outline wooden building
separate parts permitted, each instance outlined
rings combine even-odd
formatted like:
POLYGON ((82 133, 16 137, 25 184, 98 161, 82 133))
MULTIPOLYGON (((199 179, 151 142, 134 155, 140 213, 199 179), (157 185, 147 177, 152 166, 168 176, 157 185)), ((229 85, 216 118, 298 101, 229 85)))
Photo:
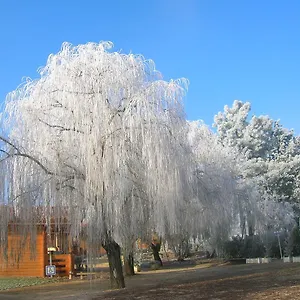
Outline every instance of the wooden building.
MULTIPOLYGON (((9 276, 21 276, 44 277, 46 276, 45 271, 46 266, 50 264, 50 256, 47 248, 54 245, 49 245, 49 238, 47 235, 45 226, 39 225, 36 232, 35 239, 32 243, 30 237, 24 238, 21 231, 15 230, 8 230, 8 241, 5 252, 2 245, 0 252, 0 276, 8 277, 9 276)), ((52 256, 52 264, 56 266, 56 271, 58 276, 68 276, 70 272, 74 272, 74 262, 73 255, 69 253, 54 252, 52 256)))

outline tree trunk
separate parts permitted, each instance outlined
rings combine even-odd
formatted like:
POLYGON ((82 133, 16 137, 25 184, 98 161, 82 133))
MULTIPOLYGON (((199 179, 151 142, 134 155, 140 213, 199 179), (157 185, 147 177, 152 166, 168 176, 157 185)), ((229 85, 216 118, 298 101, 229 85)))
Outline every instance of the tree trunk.
POLYGON ((209 258, 215 258, 216 256, 216 251, 214 248, 209 258))
POLYGON ((154 244, 155 243, 151 243, 151 247, 153 252, 154 260, 158 262, 159 262, 160 266, 164 265, 163 264, 159 254, 160 249, 161 245, 160 243, 154 244))
POLYGON ((182 240, 181 242, 178 246, 177 261, 181 261, 180 262, 184 261, 185 258, 188 257, 189 253, 189 244, 187 239, 182 240))
POLYGON ((124 255, 124 264, 125 274, 128 276, 133 276, 135 274, 134 269, 134 260, 133 253, 131 252, 129 252, 129 254, 124 255))
POLYGON ((254 229, 252 225, 249 225, 249 229, 248 227, 249 232, 249 236, 254 236, 254 229))
POLYGON ((118 289, 123 288, 125 287, 125 283, 123 274, 121 258, 120 253, 121 255, 120 247, 115 241, 111 240, 110 240, 106 242, 106 244, 102 247, 106 250, 109 263, 110 274, 111 288, 114 289, 118 289))

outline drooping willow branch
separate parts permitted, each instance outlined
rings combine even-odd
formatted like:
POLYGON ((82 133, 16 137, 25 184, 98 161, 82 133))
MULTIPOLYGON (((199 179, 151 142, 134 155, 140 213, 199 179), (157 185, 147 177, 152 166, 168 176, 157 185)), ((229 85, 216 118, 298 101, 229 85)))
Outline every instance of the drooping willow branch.
MULTIPOLYGON (((80 175, 77 171, 77 176, 73 175, 68 175, 58 174, 54 172, 49 170, 42 162, 31 155, 26 153, 21 152, 21 150, 11 142, 7 139, 2 136, 0 136, 0 140, 12 147, 15 151, 16 152, 10 153, 0 148, 0 152, 4 153, 8 156, 0 160, 0 163, 9 158, 15 157, 17 156, 27 158, 36 164, 48 175, 61 176, 66 177, 67 180, 75 179, 75 177, 78 178, 85 179, 85 178, 84 174, 80 173, 80 175)), ((67 165, 65 166, 67 166, 71 168, 71 166, 67 165)))

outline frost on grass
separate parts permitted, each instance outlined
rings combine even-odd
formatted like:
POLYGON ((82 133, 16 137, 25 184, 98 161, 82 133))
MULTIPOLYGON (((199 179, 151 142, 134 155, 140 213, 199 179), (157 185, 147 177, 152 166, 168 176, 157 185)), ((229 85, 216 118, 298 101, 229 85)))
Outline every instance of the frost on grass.
POLYGON ((29 286, 40 285, 49 283, 58 282, 58 279, 52 278, 51 279, 47 278, 39 278, 31 277, 25 278, 19 277, 14 277, 12 278, 0 278, 0 291, 12 289, 21 288, 29 286))

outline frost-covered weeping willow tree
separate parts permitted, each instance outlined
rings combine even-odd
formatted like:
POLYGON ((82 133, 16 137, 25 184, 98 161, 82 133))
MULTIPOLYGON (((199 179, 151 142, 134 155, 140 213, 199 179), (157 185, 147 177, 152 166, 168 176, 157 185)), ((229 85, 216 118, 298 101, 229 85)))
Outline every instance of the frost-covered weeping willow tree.
MULTIPOLYGON (((195 158, 195 164, 196 168, 194 177, 197 197, 186 207, 188 217, 183 220, 186 225, 182 228, 188 228, 189 237, 193 236, 209 243, 210 247, 220 253, 224 242, 232 235, 237 233, 238 228, 243 226, 244 222, 250 222, 248 212, 252 211, 252 215, 256 217, 260 216, 256 203, 256 186, 250 182, 246 182, 239 177, 240 170, 243 166, 243 161, 241 156, 232 149, 219 143, 217 136, 206 126, 199 121, 189 122, 189 142, 195 158)), ((255 220, 250 221, 255 222, 255 220)))
MULTIPOLYGON (((46 66, 39 70, 40 78, 33 81, 29 80, 8 95, 3 118, 8 138, 2 138, 1 183, 4 188, 1 194, 1 203, 13 208, 15 218, 21 223, 27 223, 29 230, 33 231, 37 222, 42 219, 49 223, 52 217, 58 226, 63 217, 67 218, 70 228, 70 234, 75 237, 84 231, 89 245, 93 245, 94 249, 101 245, 107 250, 111 269, 112 284, 119 287, 124 286, 124 282, 119 254, 126 235, 135 236, 150 228, 163 235, 167 227, 170 232, 176 232, 178 225, 176 218, 177 207, 188 194, 193 192, 190 183, 189 164, 189 155, 185 146, 186 124, 182 102, 186 86, 186 80, 165 82, 156 70, 152 61, 147 61, 141 56, 110 51, 112 44, 108 42, 98 44, 90 43, 74 47, 65 43, 57 54, 49 56, 46 66)), ((1 245, 5 244, 6 230, 9 219, 1 215, 1 245)))

